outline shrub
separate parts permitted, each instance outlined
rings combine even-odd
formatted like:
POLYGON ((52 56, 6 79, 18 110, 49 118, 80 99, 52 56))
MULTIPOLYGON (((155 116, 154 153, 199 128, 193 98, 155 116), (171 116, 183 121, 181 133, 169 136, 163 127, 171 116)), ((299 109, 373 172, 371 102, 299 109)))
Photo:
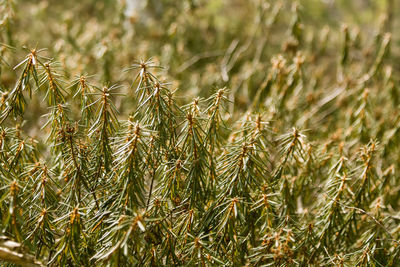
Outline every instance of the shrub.
POLYGON ((394 17, 382 22, 374 37, 356 27, 313 24, 309 20, 324 21, 323 17, 310 14, 297 3, 292 5, 263 1, 233 2, 226 15, 222 13, 229 4, 219 1, 146 1, 142 11, 145 16, 128 16, 123 3, 86 1, 79 5, 49 1, 23 5, 12 1, 0 2, 5 15, 2 26, 0 124, 0 224, 3 236, 0 241, 0 258, 8 262, 29 266, 132 266, 196 265, 207 266, 395 266, 399 260, 398 199, 399 182, 395 173, 399 163, 399 99, 397 75, 397 47, 387 31, 394 17), (22 55, 18 45, 37 39, 51 47, 48 51, 37 48, 25 48, 26 56, 17 64, 13 64, 22 55), (25 28, 24 11, 34 13, 33 21, 43 18, 48 24, 25 28), (160 58, 146 60, 131 60, 151 53, 160 58), (98 14, 86 15, 91 6, 98 14), (231 14, 239 14, 237 20, 230 20, 231 14), (51 32, 39 35, 45 28, 51 32), (105 16, 112 9, 113 17, 105 16), (94 21, 83 21, 90 16, 94 21))

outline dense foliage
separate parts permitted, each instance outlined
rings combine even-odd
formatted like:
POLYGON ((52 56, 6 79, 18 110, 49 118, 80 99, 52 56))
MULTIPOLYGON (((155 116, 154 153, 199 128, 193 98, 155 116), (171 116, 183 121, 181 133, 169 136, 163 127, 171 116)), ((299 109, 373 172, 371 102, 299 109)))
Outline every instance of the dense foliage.
POLYGON ((22 1, 2 0, 0 4, 1 16, 0 91, 0 257, 5 265, 16 263, 27 266, 183 266, 398 266, 400 260, 399 199, 400 136, 399 46, 391 32, 394 22, 392 1, 372 7, 355 7, 347 2, 315 1, 212 0, 150 1, 22 1), (359 8, 359 16, 348 20, 351 8, 359 8), (371 9, 383 15, 379 21, 371 9), (347 25, 340 25, 338 19, 347 20, 347 25))

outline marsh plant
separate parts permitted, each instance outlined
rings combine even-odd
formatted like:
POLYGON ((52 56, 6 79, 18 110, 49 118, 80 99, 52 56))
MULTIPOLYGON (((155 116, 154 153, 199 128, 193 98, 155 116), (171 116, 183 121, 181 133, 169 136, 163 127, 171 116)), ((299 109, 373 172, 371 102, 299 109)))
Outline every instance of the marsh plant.
MULTIPOLYGON (((8 0, 0 2, 2 12, 0 64, 0 257, 4 265, 45 266, 399 266, 400 258, 399 170, 400 140, 399 47, 392 34, 393 15, 384 9, 382 20, 370 27, 371 31, 361 31, 357 24, 337 25, 326 19, 324 11, 334 9, 326 3, 315 7, 321 14, 307 11, 313 1, 287 3, 275 1, 143 1, 140 14, 129 14, 126 3, 109 1, 33 1, 29 3, 8 0)), ((337 4, 337 11, 347 11, 350 6, 337 4)))

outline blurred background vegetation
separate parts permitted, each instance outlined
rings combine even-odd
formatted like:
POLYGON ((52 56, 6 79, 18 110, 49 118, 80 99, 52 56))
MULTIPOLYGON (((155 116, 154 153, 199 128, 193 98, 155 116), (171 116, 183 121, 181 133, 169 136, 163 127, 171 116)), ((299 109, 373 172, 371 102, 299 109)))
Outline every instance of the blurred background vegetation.
MULTIPOLYGON (((219 68, 229 47, 242 46, 250 42, 249 46, 239 60, 243 62, 257 49, 258 42, 266 38, 266 42, 261 49, 260 65, 265 66, 270 64, 270 55, 282 51, 282 40, 289 39, 289 31, 293 18, 291 10, 294 1, 234 0, 186 0, 180 1, 158 0, 132 0, 108 1, 104 0, 60 1, 54 0, 34 1, 2 0, 1 43, 15 47, 16 51, 2 51, 8 62, 12 67, 24 57, 23 45, 29 48, 47 48, 47 56, 56 58, 67 71, 67 77, 83 73, 98 74, 96 78, 102 82, 122 82, 124 78, 119 69, 129 66, 135 60, 152 58, 166 68, 165 75, 169 75, 169 81, 177 82, 181 92, 206 95, 210 93, 209 87, 232 84, 232 77, 221 79, 219 68), (277 4, 282 7, 276 17, 277 22, 269 29, 268 24, 277 10, 277 4)), ((392 0, 357 0, 353 1, 339 0, 298 0, 300 21, 308 43, 319 38, 327 25, 333 34, 340 31, 342 24, 346 23, 355 31, 362 31, 362 37, 369 40, 377 33, 387 13, 388 5, 392 0)), ((12 71, 1 77, 7 86, 15 78, 12 71)), ((329 39, 332 49, 337 48, 340 43, 336 35, 329 39)), ((237 67, 232 73, 237 73, 248 66, 237 67)), ((390 28, 397 30, 393 16, 390 28)), ((392 36, 397 39, 396 30, 392 36)))

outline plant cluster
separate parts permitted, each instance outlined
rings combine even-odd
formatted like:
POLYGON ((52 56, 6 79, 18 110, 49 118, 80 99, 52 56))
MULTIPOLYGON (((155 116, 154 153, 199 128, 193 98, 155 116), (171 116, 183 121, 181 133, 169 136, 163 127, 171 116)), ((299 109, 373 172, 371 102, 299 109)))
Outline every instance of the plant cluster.
MULTIPOLYGON (((389 14, 372 37, 353 26, 314 28, 307 26, 306 12, 299 3, 264 1, 235 2, 231 10, 246 9, 254 20, 243 24, 218 15, 225 1, 149 1, 142 11, 147 17, 129 17, 124 11, 125 1, 117 6, 115 19, 106 19, 102 24, 92 21, 88 25, 116 35, 94 46, 103 33, 96 35, 67 16, 59 47, 50 49, 24 48, 25 57, 13 67, 14 60, 21 55, 17 45, 24 41, 16 26, 25 24, 13 1, 0 1, 0 6, 5 15, 1 23, 0 87, 0 258, 7 264, 20 264, 24 266, 379 266, 398 266, 400 259, 399 211, 400 207, 398 169, 400 165, 400 95, 398 85, 398 47, 388 31, 393 19, 389 14), (159 59, 126 61, 132 57, 130 49, 138 53, 158 53, 159 59), (199 53, 209 40, 200 40, 202 32, 216 37, 215 50, 199 53), (124 42, 136 36, 144 38, 139 49, 124 42), (87 63, 97 50, 99 64, 87 63), (167 41, 161 52, 154 47, 167 41), (176 15, 184 9, 192 14, 176 15), (184 62, 178 55, 190 55, 184 62), (160 34, 157 23, 166 31, 160 34), (251 32, 239 31, 248 26, 251 32)), ((37 17, 51 9, 50 5, 35 3, 37 17)), ((96 1, 87 0, 74 10, 80 13, 96 1)), ((97 11, 104 12, 113 4, 104 0, 97 11)), ((42 37, 51 41, 57 32, 42 37)))

